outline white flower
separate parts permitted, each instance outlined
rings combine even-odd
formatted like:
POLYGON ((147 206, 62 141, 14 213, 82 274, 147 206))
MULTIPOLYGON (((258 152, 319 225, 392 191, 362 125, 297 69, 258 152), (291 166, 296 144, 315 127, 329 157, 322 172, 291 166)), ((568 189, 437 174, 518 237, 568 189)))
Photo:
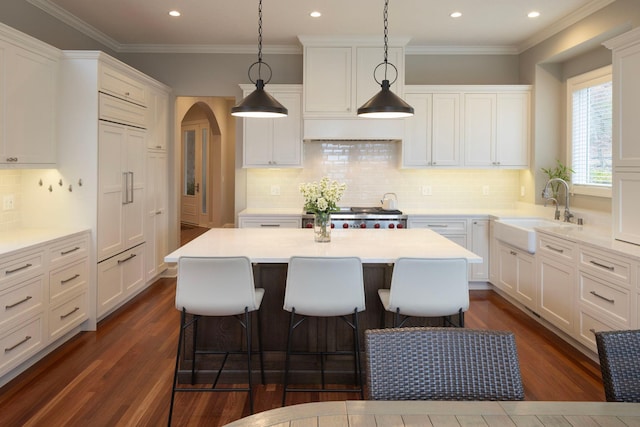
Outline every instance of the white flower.
POLYGON ((299 185, 299 190, 304 198, 305 204, 304 209, 309 212, 331 212, 337 210, 337 204, 342 197, 346 189, 346 184, 335 181, 331 181, 328 177, 323 177, 319 183, 315 182, 311 183, 303 183, 299 185))

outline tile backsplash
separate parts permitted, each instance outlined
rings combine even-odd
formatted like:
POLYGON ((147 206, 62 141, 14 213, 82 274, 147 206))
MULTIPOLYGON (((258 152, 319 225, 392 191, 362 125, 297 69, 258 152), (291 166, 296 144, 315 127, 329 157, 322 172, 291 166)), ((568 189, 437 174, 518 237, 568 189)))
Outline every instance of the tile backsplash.
POLYGON ((22 171, 10 169, 8 170, 0 170, 0 232, 14 229, 20 227, 21 188, 22 178, 22 171), (14 207, 10 210, 5 210, 3 205, 4 203, 5 197, 11 197, 12 196, 14 200, 14 207))
POLYGON ((510 209, 515 207, 519 194, 519 170, 480 170, 432 168, 428 169, 400 169, 401 144, 397 142, 377 141, 318 141, 304 143, 304 167, 297 169, 248 169, 247 174, 247 208, 302 208, 303 200, 298 190, 299 183, 317 181, 324 175, 347 184, 347 189, 340 205, 347 206, 378 206, 384 193, 393 192, 398 196, 400 209, 442 209, 479 208, 510 209))

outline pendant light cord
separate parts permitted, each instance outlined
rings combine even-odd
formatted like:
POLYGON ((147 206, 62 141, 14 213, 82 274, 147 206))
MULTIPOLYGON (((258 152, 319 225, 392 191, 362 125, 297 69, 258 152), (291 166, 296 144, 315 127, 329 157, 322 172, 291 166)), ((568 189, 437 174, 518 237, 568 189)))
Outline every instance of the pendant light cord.
POLYGON ((385 0, 385 4, 383 13, 384 31, 384 57, 385 71, 384 78, 386 81, 387 77, 388 51, 388 6, 389 0, 385 0))
POLYGON ((259 0, 258 13, 259 20, 258 25, 258 79, 262 78, 261 77, 262 54, 262 0, 259 0))

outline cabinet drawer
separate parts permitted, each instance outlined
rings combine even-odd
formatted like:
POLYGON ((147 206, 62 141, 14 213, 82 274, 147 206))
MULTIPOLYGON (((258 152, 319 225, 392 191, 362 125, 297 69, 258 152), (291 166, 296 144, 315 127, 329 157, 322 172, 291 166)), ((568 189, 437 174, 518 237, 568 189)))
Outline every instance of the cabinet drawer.
POLYGON ((50 337, 54 339, 67 332, 74 327, 78 325, 88 318, 87 312, 88 305, 87 298, 87 294, 84 292, 77 295, 68 301, 50 310, 49 317, 49 331, 50 337))
POLYGON ((630 291, 624 288, 610 284, 603 280, 580 271, 579 276, 579 296, 581 304, 586 304, 601 313, 612 318, 612 319, 625 325, 630 327, 631 305, 631 298, 630 291))
POLYGON ((147 104, 145 85, 131 78, 120 72, 107 67, 102 67, 100 71, 100 90, 113 95, 144 106, 148 105, 147 104))
POLYGON ((597 317, 580 309, 579 314, 579 340, 593 351, 597 353, 597 346, 595 338, 595 332, 616 330, 620 329, 602 321, 597 317))
POLYGON ((49 295, 51 303, 54 303, 68 293, 75 291, 87 286, 88 270, 88 262, 86 258, 85 259, 50 273, 49 290, 49 295))
POLYGON ((239 219, 240 228, 301 228, 301 219, 272 219, 265 218, 261 219, 239 219))
POLYGON ((16 323, 36 313, 43 310, 44 292, 45 289, 44 278, 42 275, 9 288, 0 294, 0 329, 16 323))
POLYGON ((614 257, 597 250, 589 248, 581 248, 579 260, 580 268, 593 272, 602 277, 608 280, 614 280, 622 284, 631 286, 631 277, 632 263, 624 258, 618 257, 614 257))
POLYGON ((34 318, 11 330, 0 337, 0 375, 2 375, 14 366, 23 361, 39 350, 43 342, 43 324, 41 315, 34 318))
POLYGON ((2 289, 11 283, 15 283, 17 280, 40 273, 43 269, 44 257, 44 251, 38 251, 27 254, 16 255, 16 256, 0 260, 0 289, 2 289))
POLYGON ((146 108, 114 97, 106 94, 100 94, 99 111, 99 118, 106 121, 128 125, 143 128, 147 128, 147 117, 146 108))
POLYGON ((548 236, 542 233, 538 233, 538 252, 550 256, 559 260, 574 261, 576 256, 576 245, 572 242, 548 236))
POLYGON ((442 235, 459 234, 466 234, 467 230, 467 221, 464 219, 456 220, 432 218, 434 219, 412 219, 408 220, 408 228, 428 228, 442 235))
POLYGON ((54 269, 67 263, 87 256, 89 244, 87 235, 73 239, 69 239, 52 246, 49 252, 49 258, 50 268, 54 268, 54 269))

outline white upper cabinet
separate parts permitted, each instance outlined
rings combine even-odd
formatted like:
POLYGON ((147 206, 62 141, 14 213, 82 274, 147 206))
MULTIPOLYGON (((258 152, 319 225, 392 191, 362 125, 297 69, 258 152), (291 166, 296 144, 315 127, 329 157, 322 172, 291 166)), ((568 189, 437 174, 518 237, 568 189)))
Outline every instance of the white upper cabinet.
POLYGON ((130 77, 116 69, 109 67, 100 67, 99 81, 100 91, 107 93, 114 96, 143 106, 147 106, 147 86, 142 82, 130 77))
POLYGON ((57 83, 59 64, 61 52, 56 49, 0 24, 0 98, 0 168, 9 167, 29 168, 56 167, 57 83))
POLYGON ((167 151, 169 116, 169 95, 166 91, 154 90, 149 90, 149 104, 147 109, 148 117, 147 121, 148 125, 147 145, 147 149, 167 151))
MULTIPOLYGON (((384 50, 381 42, 378 38, 365 41, 361 40, 346 40, 306 37, 299 37, 304 47, 304 104, 303 113, 305 118, 319 117, 350 118, 357 116, 357 108, 367 101, 381 89, 374 79, 374 70, 384 59, 384 50)), ((388 61, 398 68, 397 79, 390 89, 395 93, 402 97, 404 84, 404 45, 407 41, 403 41, 402 46, 388 47, 388 61)), ((387 75, 391 83, 396 77, 396 71, 389 65, 387 75)), ((384 78, 384 69, 382 65, 376 72, 376 78, 381 82, 384 78)))
POLYGON ((496 90, 492 92, 489 87, 480 92, 464 93, 463 129, 464 165, 468 167, 485 167, 528 168, 528 163, 530 124, 530 97, 529 90, 496 90))
MULTIPOLYGON (((413 107, 415 112, 414 116, 405 119, 405 134, 402 144, 402 167, 456 166, 460 164, 459 154, 460 148, 460 93, 417 93, 407 91, 405 99, 413 107)), ((417 90, 417 87, 412 87, 412 90, 417 90)))
MULTIPOLYGON (((244 141, 243 167, 256 167, 260 168, 267 167, 302 167, 302 130, 301 103, 302 89, 300 85, 267 85, 266 90, 288 109, 288 116, 280 118, 243 118, 244 141)), ((245 97, 255 89, 254 85, 242 85, 245 97)))

